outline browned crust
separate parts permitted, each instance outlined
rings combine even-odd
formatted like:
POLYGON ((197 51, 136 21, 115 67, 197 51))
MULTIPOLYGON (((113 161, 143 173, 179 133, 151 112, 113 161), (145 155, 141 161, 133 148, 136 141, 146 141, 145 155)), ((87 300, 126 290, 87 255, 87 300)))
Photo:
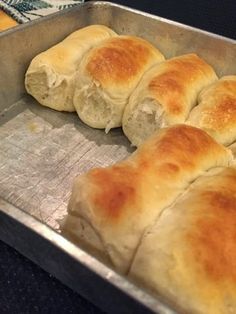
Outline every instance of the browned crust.
MULTIPOLYGON (((223 80, 216 83, 215 88, 213 85, 211 89, 210 96, 209 101, 214 102, 214 106, 210 108, 203 111, 203 116, 202 121, 203 125, 207 128, 208 127, 218 131, 225 130, 223 129, 228 128, 235 127, 236 123, 236 76, 234 80, 223 80)), ((207 94, 205 99, 202 97, 203 101, 207 101, 207 94)))
POLYGON ((122 36, 108 39, 105 44, 95 49, 92 54, 86 66, 88 73, 96 80, 103 84, 111 83, 120 84, 125 84, 143 70, 149 61, 157 54, 157 50, 148 42, 140 38, 128 36, 122 36))
MULTIPOLYGON (((189 251, 194 259, 193 265, 198 265, 208 279, 213 282, 226 281, 236 283, 236 170, 231 168, 231 173, 227 176, 217 181, 214 188, 203 191, 198 197, 198 201, 204 205, 201 208, 202 215, 200 214, 201 218, 197 218, 187 236, 187 240, 190 246, 190 250, 189 251)), ((211 185, 214 187, 214 181, 211 185)))
POLYGON ((194 171, 205 156, 211 150, 212 156, 215 154, 225 153, 224 148, 219 145, 205 132, 200 129, 186 125, 178 125, 164 130, 162 136, 154 136, 136 151, 136 153, 128 160, 107 168, 103 168, 95 169, 89 172, 89 180, 93 187, 92 192, 92 202, 97 212, 98 216, 106 217, 112 223, 117 223, 123 219, 126 219, 130 215, 136 214, 140 207, 140 189, 145 188, 145 184, 149 184, 147 192, 149 194, 150 184, 158 185, 160 180, 163 185, 165 182, 171 185, 171 181, 179 177, 186 171, 194 171))
POLYGON ((158 100, 165 108, 165 111, 177 115, 182 114, 186 110, 185 102, 186 104, 186 97, 188 100, 188 93, 189 89, 194 88, 192 86, 206 76, 213 75, 214 71, 206 62, 194 54, 191 54, 171 59, 165 62, 165 67, 162 73, 156 75, 150 82, 148 86, 149 91, 153 94, 154 98, 158 100))

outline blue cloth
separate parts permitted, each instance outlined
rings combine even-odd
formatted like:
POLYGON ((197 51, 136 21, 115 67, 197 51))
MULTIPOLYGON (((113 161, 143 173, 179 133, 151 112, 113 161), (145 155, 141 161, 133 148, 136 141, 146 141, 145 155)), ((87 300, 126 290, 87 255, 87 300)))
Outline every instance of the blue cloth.
POLYGON ((83 0, 0 0, 0 8, 4 11, 19 23, 24 23, 47 15, 79 4, 85 1, 83 0))

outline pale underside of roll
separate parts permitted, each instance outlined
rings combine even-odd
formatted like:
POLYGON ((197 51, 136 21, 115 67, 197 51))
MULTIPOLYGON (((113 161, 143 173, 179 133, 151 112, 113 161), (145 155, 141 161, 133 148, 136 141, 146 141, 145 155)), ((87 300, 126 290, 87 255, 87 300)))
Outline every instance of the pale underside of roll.
POLYGON ((152 224, 158 217, 164 208, 168 206, 189 186, 190 182, 212 167, 221 166, 227 166, 232 160, 232 155, 230 151, 217 143, 205 132, 197 128, 184 125, 178 125, 169 128, 165 128, 151 137, 133 154, 126 160, 106 168, 96 168, 76 178, 74 182, 65 224, 62 229, 74 241, 83 239, 90 246, 96 249, 102 254, 110 259, 111 263, 116 270, 122 273, 127 273, 138 245, 146 228, 152 224), (81 223, 85 224, 83 228, 75 227, 81 223))
POLYGON ((163 127, 179 123, 184 123, 187 118, 190 111, 196 104, 198 94, 202 88, 215 81, 217 77, 211 66, 195 54, 187 54, 185 55, 173 58, 151 68, 144 76, 132 94, 126 107, 124 113, 122 123, 123 130, 125 134, 134 146, 138 146, 156 130, 163 127))
POLYGON ((59 111, 67 111, 71 112, 75 110, 73 103, 74 85, 74 80, 75 74, 78 69, 81 59, 87 51, 100 43, 104 40, 116 35, 116 33, 107 27, 102 25, 92 25, 76 31, 71 34, 61 42, 36 56, 32 61, 25 75, 25 85, 27 92, 33 96, 41 105, 46 106, 59 111))
POLYGON ((174 205, 164 211, 159 219, 144 235, 131 267, 129 275, 134 280, 154 293, 162 296, 183 309, 183 313, 200 314, 231 314, 236 313, 236 198, 236 168, 215 168, 196 180, 185 194, 179 198, 174 205))
POLYGON ((216 139, 216 140, 224 145, 229 145, 236 141, 236 76, 225 76, 218 81, 207 87, 200 93, 198 101, 198 105, 191 111, 187 123, 201 128, 203 129, 216 139))
POLYGON ((124 109, 130 95, 140 80, 144 72, 155 64, 164 60, 163 55, 152 45, 143 39, 132 36, 120 36, 110 39, 90 51, 84 58, 81 63, 75 90, 74 101, 74 105, 79 116, 82 121, 92 127, 104 129, 108 132, 111 128, 120 127, 124 109))

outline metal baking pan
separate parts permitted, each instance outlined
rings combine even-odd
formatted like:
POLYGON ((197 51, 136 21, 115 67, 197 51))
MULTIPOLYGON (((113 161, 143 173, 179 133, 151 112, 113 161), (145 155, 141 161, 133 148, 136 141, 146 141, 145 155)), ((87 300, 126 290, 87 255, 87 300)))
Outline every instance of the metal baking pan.
POLYGON ((94 130, 81 123, 76 114, 70 113, 59 113, 41 106, 24 91, 24 74, 32 58, 37 54, 61 40, 72 31, 90 24, 105 24, 121 34, 137 35, 147 39, 159 48, 167 58, 190 52, 196 52, 213 66, 219 76, 236 73, 236 45, 235 41, 161 18, 107 2, 89 2, 84 4, 17 27, 0 34, 0 182, 0 239, 4 241, 54 275, 63 282, 106 311, 114 313, 175 313, 176 309, 167 305, 161 298, 153 297, 118 274, 85 251, 61 236, 58 223, 65 213, 73 179, 77 175, 92 167, 108 165, 129 155, 133 151, 120 129, 112 130, 107 136, 102 130, 94 130))

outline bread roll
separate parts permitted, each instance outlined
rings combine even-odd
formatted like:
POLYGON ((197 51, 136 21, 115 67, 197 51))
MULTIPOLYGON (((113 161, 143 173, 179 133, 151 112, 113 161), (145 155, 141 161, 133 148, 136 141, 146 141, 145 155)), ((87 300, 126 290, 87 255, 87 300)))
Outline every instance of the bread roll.
POLYGON ((206 88, 200 93, 198 103, 199 103, 191 112, 188 121, 189 124, 199 127, 205 130, 219 142, 225 145, 228 145, 236 141, 236 76, 225 76, 210 86, 206 88))
POLYGON ((144 72, 156 63, 164 60, 163 55, 153 46, 148 42, 141 38, 130 36, 118 36, 120 37, 111 38, 89 52, 82 61, 80 67, 80 72, 77 79, 74 100, 74 105, 79 116, 82 121, 92 127, 97 128, 105 128, 107 133, 112 128, 121 126, 121 122, 124 109, 131 93, 134 89, 141 78, 144 72))
POLYGON ((216 80, 217 76, 211 66, 195 54, 187 54, 166 61, 150 69, 144 76, 131 96, 128 104, 125 109, 122 123, 123 131, 133 145, 138 146, 149 136, 156 130, 165 126, 181 123, 185 121, 192 107, 196 105, 197 96, 202 88, 216 80))
POLYGON ((211 169, 207 175, 201 177, 194 182, 188 192, 178 199, 174 205, 164 211, 159 219, 152 228, 147 231, 141 242, 131 268, 129 276, 147 287, 153 292, 163 296, 171 302, 182 307, 183 313, 200 314, 231 314, 236 313, 236 187, 236 168, 231 168, 211 169))
MULTIPOLYGON (((187 188, 190 183, 205 171, 213 167, 228 165, 232 158, 231 151, 218 144, 206 133, 200 129, 184 125, 180 125, 163 129, 148 140, 133 154, 129 158, 110 167, 93 169, 87 173, 76 178, 73 187, 68 209, 67 219, 81 219, 90 226, 89 235, 84 227, 82 231, 87 242, 91 241, 90 245, 96 247, 99 240, 102 245, 99 250, 109 256, 115 269, 122 273, 126 273, 129 267, 137 247, 145 229, 159 216, 163 209, 170 205, 176 198, 180 194, 187 188), (91 243, 95 234, 97 239, 95 244, 91 243), (91 226, 94 231, 94 235, 91 235, 91 226)), ((78 241, 81 236, 81 230, 73 230, 71 223, 66 223, 63 229, 72 234, 74 240, 78 234, 78 241)))
POLYGON ((75 111, 72 99, 74 91, 74 76, 79 66, 81 59, 88 50, 102 42, 104 40, 117 34, 107 27, 100 25, 92 25, 74 32, 58 44, 36 56, 32 61, 26 73, 25 80, 25 85, 27 92, 33 96, 40 104, 59 111, 75 111))

